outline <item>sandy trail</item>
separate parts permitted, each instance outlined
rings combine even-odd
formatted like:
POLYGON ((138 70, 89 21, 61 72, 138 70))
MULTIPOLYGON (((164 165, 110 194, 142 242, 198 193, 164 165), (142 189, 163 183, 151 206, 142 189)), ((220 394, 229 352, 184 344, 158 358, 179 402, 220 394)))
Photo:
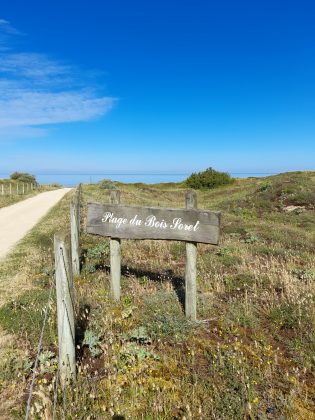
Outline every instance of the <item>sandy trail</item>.
POLYGON ((32 229, 35 224, 68 192, 72 189, 70 187, 42 193, 10 206, 0 209, 0 258, 3 258, 19 240, 23 238, 28 231, 32 229))

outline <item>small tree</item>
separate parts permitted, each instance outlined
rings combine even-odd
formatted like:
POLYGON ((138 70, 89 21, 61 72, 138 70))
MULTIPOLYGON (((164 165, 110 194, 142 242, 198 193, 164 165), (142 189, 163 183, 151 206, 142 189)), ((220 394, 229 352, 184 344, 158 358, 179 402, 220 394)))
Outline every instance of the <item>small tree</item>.
POLYGON ((217 171, 210 167, 204 171, 192 174, 187 178, 185 182, 186 186, 195 189, 210 189, 218 187, 218 186, 230 184, 234 182, 234 180, 228 173, 222 172, 217 171))
POLYGON ((27 183, 37 183, 35 176, 28 173, 15 172, 10 175, 10 177, 13 181, 14 180, 27 183))

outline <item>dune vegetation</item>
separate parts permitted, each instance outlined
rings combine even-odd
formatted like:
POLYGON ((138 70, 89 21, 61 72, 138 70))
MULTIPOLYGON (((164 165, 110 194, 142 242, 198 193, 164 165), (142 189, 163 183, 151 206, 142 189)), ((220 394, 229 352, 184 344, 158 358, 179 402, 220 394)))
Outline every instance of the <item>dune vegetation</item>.
MULTIPOLYGON (((315 309, 315 172, 292 172, 264 178, 237 179, 232 184, 209 190, 198 190, 198 208, 222 211, 222 232, 219 247, 198 244, 198 322, 187 321, 183 311, 185 243, 173 241, 122 241, 122 300, 118 303, 111 300, 109 286, 109 239, 84 234, 87 201, 108 202, 109 188, 120 188, 122 203, 147 206, 184 207, 185 185, 170 184, 156 185, 110 183, 110 187, 97 185, 84 185, 82 197, 82 232, 81 237, 82 267, 81 276, 75 279, 77 326, 77 381, 64 392, 59 391, 57 398, 57 418, 77 419, 245 419, 315 419, 315 309)), ((53 236, 56 231, 69 229, 69 202, 72 194, 68 194, 24 239, 0 266, 1 305, 0 310, 0 411, 4 418, 21 418, 25 412, 27 392, 30 383, 43 316, 53 275, 53 236)), ((54 298, 50 304, 50 313, 45 335, 32 405, 32 418, 51 418, 57 362, 56 308, 54 298)))
POLYGON ((18 172, 15 172, 11 174, 10 178, 0 179, 0 208, 2 208, 16 203, 23 200, 31 197, 41 192, 48 191, 62 186, 54 185, 42 185, 38 184, 35 177, 31 174, 18 172))

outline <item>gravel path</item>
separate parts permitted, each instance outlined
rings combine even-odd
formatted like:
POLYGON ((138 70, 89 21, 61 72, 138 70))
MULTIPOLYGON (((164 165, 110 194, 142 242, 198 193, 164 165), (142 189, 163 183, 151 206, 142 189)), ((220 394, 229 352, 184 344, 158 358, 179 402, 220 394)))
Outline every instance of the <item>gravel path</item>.
POLYGON ((70 187, 42 193, 7 207, 0 209, 0 258, 3 258, 19 240, 23 238, 28 231, 32 229, 35 224, 68 192, 72 189, 70 187))

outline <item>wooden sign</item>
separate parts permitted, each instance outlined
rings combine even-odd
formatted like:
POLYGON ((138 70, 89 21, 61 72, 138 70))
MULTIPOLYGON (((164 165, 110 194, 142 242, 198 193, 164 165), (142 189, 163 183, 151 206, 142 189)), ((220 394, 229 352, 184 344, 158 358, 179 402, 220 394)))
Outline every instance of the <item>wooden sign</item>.
POLYGON ((89 203, 87 217, 87 232, 93 234, 115 238, 128 239, 142 239, 177 240, 189 242, 195 242, 211 244, 218 244, 219 236, 220 216, 219 212, 199 210, 195 209, 176 209, 128 206, 117 204, 107 204, 89 203))

